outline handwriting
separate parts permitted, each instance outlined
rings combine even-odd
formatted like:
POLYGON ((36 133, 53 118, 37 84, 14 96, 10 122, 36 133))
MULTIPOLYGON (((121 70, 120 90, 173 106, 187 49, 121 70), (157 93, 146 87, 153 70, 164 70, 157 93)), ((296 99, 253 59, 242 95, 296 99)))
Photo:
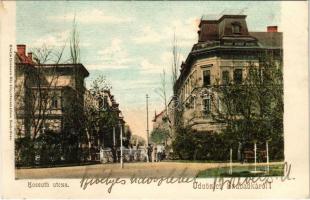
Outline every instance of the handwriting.
MULTIPOLYGON (((155 184, 160 187, 164 183, 168 184, 193 183, 197 183, 195 177, 191 177, 185 176, 187 169, 186 167, 179 175, 175 176, 173 175, 176 170, 172 169, 167 176, 154 177, 150 176, 142 176, 138 174, 134 174, 130 177, 128 182, 125 178, 116 178, 112 176, 112 170, 109 171, 105 177, 99 178, 92 177, 88 177, 87 171, 89 167, 85 167, 85 170, 82 178, 80 182, 80 187, 84 190, 93 185, 102 184, 106 185, 108 189, 108 193, 111 193, 114 186, 118 185, 133 184, 155 184)), ((215 189, 219 189, 223 190, 224 187, 227 186, 227 188, 236 188, 241 187, 246 185, 257 184, 269 184, 269 188, 271 188, 271 184, 274 180, 279 178, 283 182, 293 180, 295 179, 291 177, 291 164, 286 163, 285 161, 283 169, 284 173, 283 176, 279 177, 266 176, 250 177, 215 177, 212 186, 213 192, 215 189)), ((105 170, 102 171, 105 172, 105 170)))
MULTIPOLYGON (((111 193, 113 186, 117 184, 122 184, 122 185, 126 184, 126 180, 125 179, 117 178, 111 178, 112 172, 111 170, 108 175, 106 177, 100 178, 93 178, 87 177, 87 170, 88 168, 86 166, 84 173, 84 174, 80 182, 80 186, 83 190, 87 189, 88 186, 91 186, 95 184, 104 184, 108 186, 108 193, 111 193)), ((103 171, 104 173, 104 170, 103 171)))
MULTIPOLYGON (((245 185, 259 183, 266 184, 270 184, 272 183, 274 179, 278 179, 278 177, 266 176, 267 177, 260 176, 258 177, 229 177, 231 178, 223 177, 215 177, 214 179, 213 186, 213 190, 214 192, 216 188, 215 186, 219 184, 221 186, 219 187, 222 191, 225 185, 229 188, 234 188, 240 186, 238 187, 245 185)), ((291 164, 288 164, 286 161, 284 164, 284 175, 280 177, 282 182, 292 180, 294 180, 295 179, 290 177, 291 169, 291 164)))
MULTIPOLYGON (((177 176, 179 177, 174 177, 173 175, 175 171, 174 169, 169 172, 168 176, 154 177, 144 176, 146 177, 136 176, 135 174, 129 178, 130 182, 128 183, 133 184, 149 184, 154 183, 158 186, 160 186, 164 183, 168 184, 185 183, 190 183, 195 181, 195 178, 191 177, 186 177, 184 176, 187 170, 187 168, 186 168, 177 176)), ((85 190, 90 186, 98 184, 103 184, 107 186, 108 186, 108 193, 111 193, 113 187, 118 184, 124 185, 127 183, 126 179, 118 178, 113 178, 112 175, 112 169, 105 177, 101 178, 87 177, 87 172, 88 168, 86 167, 82 178, 80 182, 80 187, 84 190, 85 190)), ((102 171, 105 172, 105 170, 102 171)))

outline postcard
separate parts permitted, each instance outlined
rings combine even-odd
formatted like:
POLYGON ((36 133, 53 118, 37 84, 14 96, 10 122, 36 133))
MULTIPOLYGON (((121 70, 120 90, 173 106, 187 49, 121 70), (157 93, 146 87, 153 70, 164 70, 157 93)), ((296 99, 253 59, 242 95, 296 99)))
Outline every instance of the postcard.
POLYGON ((2 198, 56 198, 151 199, 197 199, 214 198, 219 199, 238 198, 309 198, 309 128, 308 1, 97 1, 0 1, 1 88, 1 143, 0 147, 1 155, 0 193, 2 198))

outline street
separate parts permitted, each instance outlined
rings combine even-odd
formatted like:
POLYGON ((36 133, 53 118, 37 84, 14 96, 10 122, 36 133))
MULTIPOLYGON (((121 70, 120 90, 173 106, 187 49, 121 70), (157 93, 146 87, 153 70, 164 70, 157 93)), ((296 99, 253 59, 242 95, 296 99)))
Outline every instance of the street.
MULTIPOLYGON (((208 169, 213 168, 225 167, 229 167, 229 163, 195 163, 173 162, 164 162, 150 163, 140 162, 138 163, 124 163, 124 167, 122 170, 119 163, 107 164, 101 164, 82 166, 65 167, 45 168, 21 169, 16 169, 16 179, 32 179, 55 178, 82 178, 85 173, 87 177, 124 177, 122 178, 131 177, 168 177, 192 177, 196 176, 199 171, 208 169)), ((252 164, 247 164, 233 163, 232 166, 243 166, 254 165, 252 164)), ((267 164, 265 163, 260 163, 256 165, 259 166, 267 164)), ((281 163, 269 163, 272 165, 281 163)))

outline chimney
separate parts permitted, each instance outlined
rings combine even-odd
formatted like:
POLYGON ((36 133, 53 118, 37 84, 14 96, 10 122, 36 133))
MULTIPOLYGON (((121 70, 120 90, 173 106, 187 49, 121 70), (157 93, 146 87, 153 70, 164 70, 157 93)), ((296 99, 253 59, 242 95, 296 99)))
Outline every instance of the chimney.
POLYGON ((26 49, 26 45, 20 44, 18 45, 17 46, 17 53, 20 55, 25 55, 26 49))
POLYGON ((32 52, 28 52, 28 58, 32 61, 33 60, 32 57, 32 52))
POLYGON ((278 32, 278 29, 277 31, 278 27, 276 26, 267 26, 267 32, 278 32))

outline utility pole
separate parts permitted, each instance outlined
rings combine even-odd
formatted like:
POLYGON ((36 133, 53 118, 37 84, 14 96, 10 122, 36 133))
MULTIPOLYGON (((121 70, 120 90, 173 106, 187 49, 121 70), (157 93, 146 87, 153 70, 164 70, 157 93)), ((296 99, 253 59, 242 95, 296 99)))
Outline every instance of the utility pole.
POLYGON ((148 99, 149 97, 147 93, 146 95, 146 110, 147 114, 146 112, 147 122, 146 123, 147 127, 147 131, 146 129, 147 133, 147 153, 146 151, 147 155, 147 162, 149 162, 148 150, 149 146, 149 126, 148 122, 149 124, 148 111, 148 99))
POLYGON ((147 120, 147 131, 146 129, 147 133, 147 145, 149 145, 149 125, 148 110, 148 101, 149 97, 147 93, 146 96, 146 110, 147 114, 146 112, 147 120))
POLYGON ((122 126, 121 122, 119 122, 120 132, 120 139, 121 147, 120 160, 121 168, 123 168, 123 135, 122 131, 123 133, 122 126))

